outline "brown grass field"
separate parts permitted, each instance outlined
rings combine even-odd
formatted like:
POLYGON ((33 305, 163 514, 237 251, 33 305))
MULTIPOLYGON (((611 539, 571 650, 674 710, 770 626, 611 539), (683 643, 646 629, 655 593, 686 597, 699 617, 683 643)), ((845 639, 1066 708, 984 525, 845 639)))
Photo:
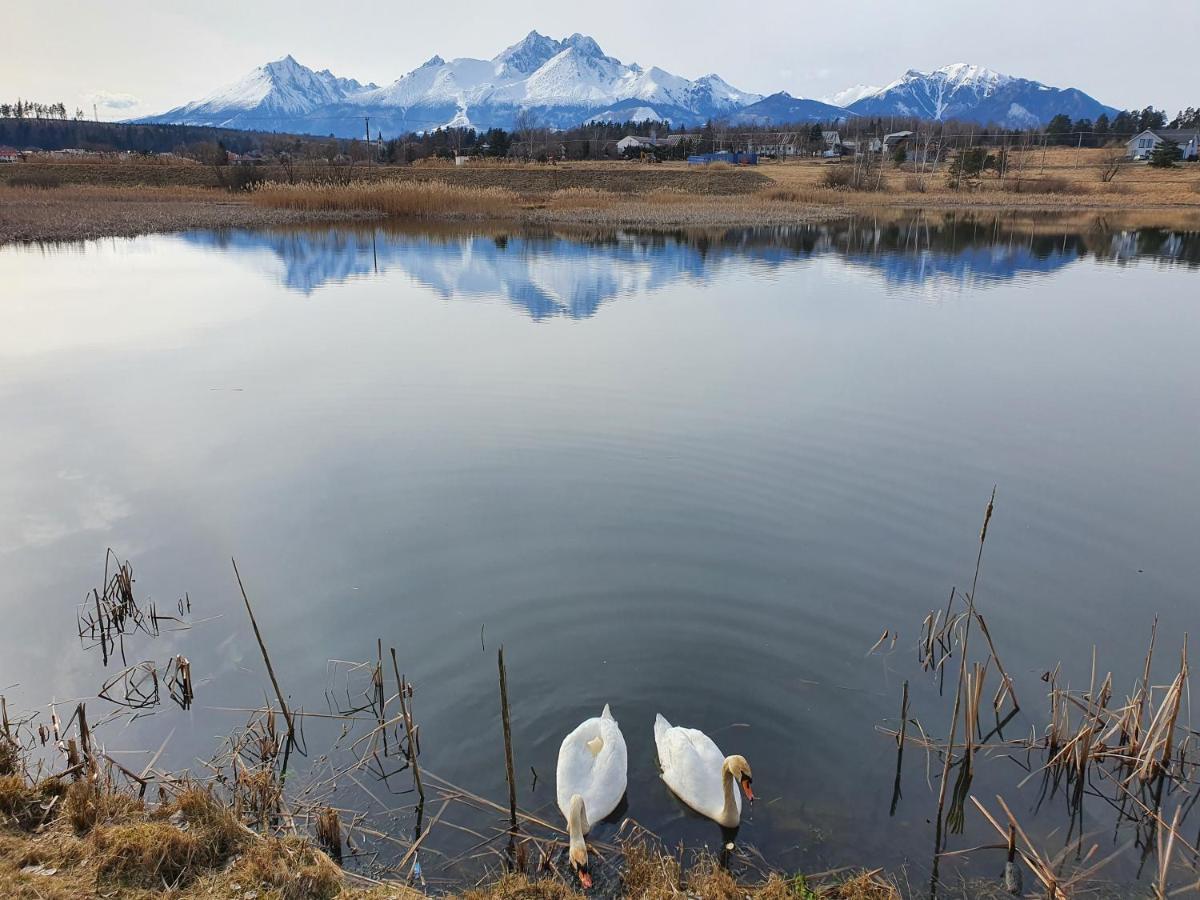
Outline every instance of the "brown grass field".
POLYGON ((493 220, 516 224, 664 229, 799 224, 870 210, 1006 210, 1119 213, 1152 219, 1200 216, 1200 167, 1191 163, 1160 171, 1141 164, 1123 164, 1109 183, 1101 178, 1111 151, 1057 148, 1016 155, 1004 180, 990 174, 971 187, 950 188, 944 171, 922 172, 920 167, 886 165, 867 176, 868 191, 828 187, 829 172, 850 172, 854 162, 809 159, 765 162, 758 167, 689 167, 684 163, 583 162, 548 165, 480 162, 460 167, 434 161, 403 167, 357 167, 331 183, 329 169, 313 168, 297 174, 303 182, 287 185, 277 167, 262 167, 267 183, 252 191, 234 192, 217 187, 218 178, 230 177, 208 166, 182 161, 38 161, 0 166, 0 243, 84 239, 201 227, 247 227, 374 217, 420 221, 493 220))

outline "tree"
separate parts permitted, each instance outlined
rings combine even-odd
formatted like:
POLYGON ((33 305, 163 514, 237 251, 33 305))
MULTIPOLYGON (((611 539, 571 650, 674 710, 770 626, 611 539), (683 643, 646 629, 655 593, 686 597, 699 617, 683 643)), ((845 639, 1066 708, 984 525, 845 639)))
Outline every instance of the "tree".
POLYGON ((892 154, 892 160, 895 167, 900 168, 907 160, 908 156, 907 151, 903 143, 902 143, 897 146, 892 154))
POLYGON ((1148 106, 1139 113, 1138 131, 1143 131, 1149 129, 1156 129, 1164 127, 1166 120, 1165 113, 1150 106, 1148 106))
POLYGON ((518 110, 514 120, 514 135, 527 146, 526 158, 532 158, 534 154, 533 148, 535 135, 538 127, 537 115, 528 107, 523 107, 518 110))
POLYGON ((1107 114, 1102 113, 1095 121, 1094 128, 1095 141, 1097 146, 1103 146, 1108 140, 1111 125, 1110 120, 1107 114))
POLYGON ((1135 134, 1140 131, 1137 114, 1127 111, 1120 111, 1113 120, 1111 130, 1114 137, 1127 140, 1135 134))
POLYGON ((1150 155, 1149 165, 1156 168, 1171 168, 1181 157, 1181 151, 1177 143, 1165 139, 1155 146, 1150 155))
POLYGON ((1072 130, 1072 121, 1070 117, 1064 114, 1059 114, 1052 117, 1045 127, 1045 133, 1051 143, 1060 144, 1065 143, 1072 130))
POLYGON ((1169 125, 1173 128, 1200 128, 1200 109, 1191 107, 1181 111, 1169 125))

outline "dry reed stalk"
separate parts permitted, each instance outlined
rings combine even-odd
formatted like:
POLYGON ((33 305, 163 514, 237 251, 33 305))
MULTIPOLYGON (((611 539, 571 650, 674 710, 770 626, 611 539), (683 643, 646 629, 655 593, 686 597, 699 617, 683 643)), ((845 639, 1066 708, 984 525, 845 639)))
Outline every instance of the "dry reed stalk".
POLYGON ((425 797, 418 759, 418 748, 415 742, 413 720, 407 704, 407 698, 409 691, 409 687, 404 677, 399 672, 395 648, 390 648, 394 673, 398 684, 399 700, 406 736, 405 750, 408 762, 412 766, 414 783, 422 805, 425 797))
POLYGON ((334 861, 341 865, 343 860, 343 840, 341 822, 338 811, 330 807, 326 807, 317 812, 315 832, 318 844, 334 861))
POLYGON ((295 745, 296 731, 291 712, 285 700, 273 667, 241 578, 235 559, 231 559, 242 597, 250 619, 255 637, 260 649, 266 668, 288 728, 288 744, 285 750, 282 770, 282 774, 286 775, 287 764, 291 749, 295 745))
POLYGON ((499 684, 506 770, 509 798, 510 826, 514 832, 517 827, 516 781, 511 738, 510 710, 507 689, 507 680, 503 644, 498 651, 499 684))

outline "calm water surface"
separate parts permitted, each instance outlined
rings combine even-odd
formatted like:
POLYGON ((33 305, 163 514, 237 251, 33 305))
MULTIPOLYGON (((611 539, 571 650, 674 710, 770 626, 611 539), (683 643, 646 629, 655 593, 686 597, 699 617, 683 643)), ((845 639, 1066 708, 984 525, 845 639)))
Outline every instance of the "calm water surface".
MULTIPOLYGON (((749 757, 760 798, 738 836, 782 867, 927 864, 934 802, 919 753, 909 755, 897 815, 889 817, 895 746, 875 726, 896 720, 901 681, 913 679, 914 715, 942 731, 946 707, 915 665, 919 621, 971 578, 983 505, 999 486, 978 597, 1028 710, 1015 732, 1043 726, 1041 674, 1062 660, 1065 681, 1087 682, 1092 648, 1121 691, 1131 690, 1155 613, 1170 646, 1199 624, 1200 233, 1166 229, 1134 231, 938 218, 670 237, 347 230, 193 233, 48 248, 0 248, 0 477, 0 691, 22 709, 90 695, 109 672, 76 639, 75 606, 100 580, 106 546, 133 561, 140 591, 168 608, 187 591, 198 625, 131 649, 141 659, 187 653, 197 676, 197 707, 110 727, 111 749, 147 749, 172 733, 166 758, 180 766, 211 755, 218 742, 269 689, 228 562, 235 555, 292 703, 320 711, 348 679, 335 660, 371 659, 380 637, 414 682, 426 767, 497 801, 505 796, 493 654, 505 644, 522 805, 552 814, 554 758, 563 733, 610 701, 630 744, 629 814, 669 842, 716 843, 718 830, 681 809, 655 778, 651 724, 655 713, 710 731, 724 751, 749 757), (893 652, 866 654, 886 627, 900 636, 893 652)), ((1014 787, 1023 771, 999 759, 976 782, 981 798, 1002 791, 1041 835, 1066 826, 1060 803, 1034 814, 1038 786, 1014 787)), ((993 838, 974 816, 959 847, 993 838)), ((1110 828, 1101 808, 1087 828, 1110 828)))

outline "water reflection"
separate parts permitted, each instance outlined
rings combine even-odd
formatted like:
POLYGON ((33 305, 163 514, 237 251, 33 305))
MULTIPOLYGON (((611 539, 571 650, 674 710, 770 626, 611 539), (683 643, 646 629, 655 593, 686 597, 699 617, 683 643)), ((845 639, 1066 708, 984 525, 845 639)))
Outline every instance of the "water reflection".
POLYGON ((222 250, 257 265, 275 267, 282 285, 307 296, 327 285, 362 276, 403 274, 446 299, 504 298, 535 320, 563 316, 574 319, 590 318, 609 300, 654 290, 677 281, 711 279, 732 265, 768 273, 830 255, 881 280, 889 288, 911 293, 950 292, 1048 275, 1087 257, 1124 265, 1142 259, 1200 267, 1200 230, 1112 228, 1103 219, 1072 227, 954 215, 934 217, 919 215, 891 221, 862 217, 804 226, 651 234, 623 231, 588 233, 529 231, 415 233, 391 228, 318 228, 301 230, 192 232, 181 237, 191 245, 222 250))

